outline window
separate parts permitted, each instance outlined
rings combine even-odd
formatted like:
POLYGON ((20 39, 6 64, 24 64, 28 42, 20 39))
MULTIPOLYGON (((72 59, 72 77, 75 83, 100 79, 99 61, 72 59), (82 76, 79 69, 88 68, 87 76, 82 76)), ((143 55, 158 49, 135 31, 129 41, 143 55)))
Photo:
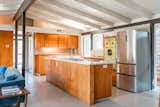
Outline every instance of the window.
POLYGON ((91 35, 87 35, 82 37, 83 43, 83 56, 87 57, 85 56, 91 56, 91 35))
POLYGON ((103 49, 103 34, 94 34, 93 37, 93 50, 98 50, 103 49))

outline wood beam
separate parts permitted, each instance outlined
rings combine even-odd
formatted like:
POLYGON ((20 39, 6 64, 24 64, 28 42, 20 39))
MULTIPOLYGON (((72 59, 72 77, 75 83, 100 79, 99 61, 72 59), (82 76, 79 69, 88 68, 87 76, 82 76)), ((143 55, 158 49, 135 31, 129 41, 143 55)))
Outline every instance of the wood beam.
POLYGON ((132 0, 115 0, 115 1, 124 6, 135 11, 139 12, 143 15, 148 18, 151 18, 154 14, 150 11, 146 9, 138 4, 137 4, 132 0))
POLYGON ((37 0, 24 0, 22 4, 18 10, 17 11, 13 18, 13 21, 18 20, 23 14, 23 12, 27 11, 27 9, 37 0))
POLYGON ((131 22, 131 19, 127 17, 113 11, 103 7, 100 5, 95 3, 90 0, 74 0, 85 5, 89 7, 97 10, 111 16, 123 21, 129 23, 131 22))
POLYGON ((53 8, 49 8, 49 5, 40 4, 36 4, 31 8, 35 7, 34 8, 40 11, 45 11, 47 13, 56 15, 61 17, 64 18, 75 21, 76 22, 82 23, 82 24, 90 26, 94 28, 100 29, 101 27, 101 26, 87 21, 82 19, 68 14, 63 12, 58 11, 53 8))
POLYGON ((51 0, 53 1, 49 0, 44 0, 46 1, 40 1, 44 4, 47 4, 56 5, 56 6, 65 10, 67 10, 77 14, 81 16, 83 16, 94 20, 105 24, 111 26, 113 26, 114 23, 105 19, 103 19, 89 13, 84 12, 80 10, 76 9, 64 4, 64 3, 59 2, 59 0, 51 0))

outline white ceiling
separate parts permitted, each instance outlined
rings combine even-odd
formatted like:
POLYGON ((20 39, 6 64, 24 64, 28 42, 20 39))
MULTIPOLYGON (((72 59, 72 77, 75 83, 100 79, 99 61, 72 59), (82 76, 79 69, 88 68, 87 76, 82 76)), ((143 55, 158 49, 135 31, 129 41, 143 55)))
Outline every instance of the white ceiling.
POLYGON ((20 6, 23 1, 24 0, 0 0, 0 15, 9 14, 15 14, 17 10, 20 6))
MULTIPOLYGON (((160 16, 160 0, 36 0, 36 1, 30 8, 27 12, 27 16, 35 20, 40 20, 55 25, 68 27, 70 29, 74 29, 78 31, 83 32, 93 30, 110 27, 118 25, 126 24, 135 22, 136 21, 153 19, 156 15, 156 18, 160 16)), ((16 9, 19 7, 23 0, 0 0, 0 13, 5 13, 10 12, 15 13, 16 9)))

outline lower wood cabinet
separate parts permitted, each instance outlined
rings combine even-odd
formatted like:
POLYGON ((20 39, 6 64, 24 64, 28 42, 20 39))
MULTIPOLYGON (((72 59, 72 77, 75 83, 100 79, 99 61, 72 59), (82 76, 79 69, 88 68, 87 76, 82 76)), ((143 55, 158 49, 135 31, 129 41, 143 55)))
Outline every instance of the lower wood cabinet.
POLYGON ((113 70, 112 73, 112 85, 115 86, 116 86, 117 82, 116 74, 116 70, 113 70))
POLYGON ((35 73, 39 75, 45 75, 46 70, 44 69, 46 69, 45 65, 46 66, 45 60, 45 56, 41 56, 37 55, 36 57, 35 55, 35 73))
POLYGON ((46 73, 47 67, 47 63, 46 58, 50 56, 54 57, 54 55, 35 55, 35 74, 40 75, 45 75, 46 73))
POLYGON ((112 85, 115 86, 116 86, 117 82, 117 75, 116 68, 116 64, 113 64, 112 77, 112 85))
POLYGON ((111 96, 112 92, 112 64, 108 65, 108 67, 107 68, 103 68, 103 65, 89 65, 79 64, 62 61, 52 60, 53 59, 47 61, 47 62, 49 66, 47 66, 46 79, 51 83, 57 86, 65 91, 70 94, 78 98, 89 105, 94 104, 95 100, 102 98, 105 98, 111 96))

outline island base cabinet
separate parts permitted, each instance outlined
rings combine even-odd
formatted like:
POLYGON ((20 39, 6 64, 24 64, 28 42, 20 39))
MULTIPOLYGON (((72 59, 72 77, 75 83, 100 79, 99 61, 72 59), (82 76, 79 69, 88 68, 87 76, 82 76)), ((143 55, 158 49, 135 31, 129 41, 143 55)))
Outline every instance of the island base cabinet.
POLYGON ((47 81, 57 86, 73 96, 77 97, 85 103, 89 105, 90 105, 94 104, 97 99, 104 98, 111 96, 112 82, 112 72, 111 74, 112 69, 112 65, 108 65, 108 67, 107 68, 103 68, 103 65, 90 65, 80 64, 62 61, 51 59, 53 60, 48 60, 47 63, 49 63, 47 67, 48 67, 47 72, 47 81))
POLYGON ((112 87, 111 89, 112 85, 112 72, 113 68, 112 70, 112 65, 108 65, 108 66, 107 68, 103 68, 103 65, 97 65, 95 66, 94 67, 94 76, 95 74, 94 79, 94 88, 95 94, 94 96, 95 100, 111 96, 112 94, 111 95, 112 91, 112 87))

